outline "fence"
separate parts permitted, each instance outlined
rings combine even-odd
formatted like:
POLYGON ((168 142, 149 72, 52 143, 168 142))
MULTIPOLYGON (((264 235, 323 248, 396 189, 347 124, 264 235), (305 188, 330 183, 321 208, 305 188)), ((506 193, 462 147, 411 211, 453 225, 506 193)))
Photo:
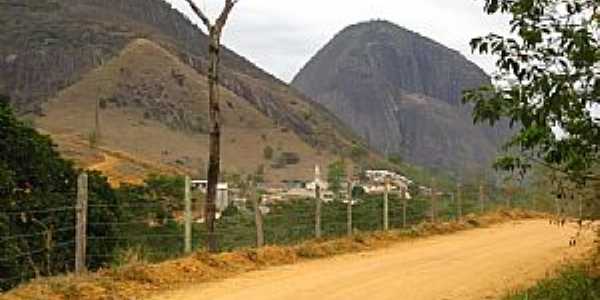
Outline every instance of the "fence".
MULTIPOLYGON (((6 212, 0 215, 10 218, 25 218, 29 226, 36 229, 11 228, 6 235, 0 237, 0 247, 5 248, 0 254, 0 289, 7 289, 23 281, 40 276, 49 276, 65 272, 81 272, 87 269, 95 270, 100 267, 109 267, 136 260, 157 262, 181 256, 204 247, 208 233, 197 212, 199 205, 191 200, 189 179, 185 180, 183 199, 177 203, 165 199, 150 202, 143 197, 127 196, 127 201, 100 202, 88 200, 87 176, 83 173, 79 178, 76 192, 70 191, 77 200, 74 205, 36 211, 6 212), (18 240, 14 252, 2 243, 18 240), (60 226, 48 224, 45 220, 60 220, 60 226)), ((410 200, 397 193, 387 192, 382 195, 363 195, 350 200, 323 202, 318 199, 300 199, 270 203, 258 203, 258 194, 250 190, 247 194, 248 201, 229 206, 217 220, 215 233, 221 251, 266 245, 288 245, 315 238, 335 238, 362 232, 408 228, 424 221, 443 222, 454 220, 471 213, 478 213, 495 208, 499 201, 489 198, 485 191, 475 186, 462 186, 455 191, 447 193, 435 192, 428 196, 413 196, 410 200)))
POLYGON ((32 209, 24 211, 5 211, 0 214, 0 291, 10 288, 28 279, 43 276, 51 276, 57 273, 74 271, 75 259, 73 250, 76 244, 75 237, 76 225, 75 218, 76 206, 62 206, 48 209, 32 209))

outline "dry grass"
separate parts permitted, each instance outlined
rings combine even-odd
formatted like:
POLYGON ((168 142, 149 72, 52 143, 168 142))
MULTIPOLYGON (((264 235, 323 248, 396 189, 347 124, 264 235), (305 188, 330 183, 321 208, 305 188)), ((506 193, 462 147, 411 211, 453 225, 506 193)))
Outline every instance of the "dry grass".
MULTIPOLYGON (((103 153, 118 159, 104 172, 114 184, 121 180, 134 183, 140 181, 149 173, 157 172, 170 174, 182 170, 195 175, 208 159, 208 135, 169 127, 159 121, 145 117, 145 111, 135 104, 135 96, 119 96, 122 91, 154 91, 158 85, 163 89, 152 104, 166 111, 189 112, 207 121, 207 79, 159 46, 148 40, 136 40, 126 47, 119 56, 87 74, 78 82, 62 91, 44 106, 44 116, 34 119, 35 125, 51 135, 66 156, 78 162, 80 166, 87 167, 103 162, 103 153), (90 153, 88 140, 90 133, 94 132, 96 99, 115 98, 129 103, 125 108, 111 104, 100 110, 101 136, 98 142, 99 152, 90 153), (185 84, 179 85, 171 76, 172 70, 185 76, 185 84)), ((314 175, 314 164, 324 165, 335 159, 334 155, 320 152, 306 143, 293 131, 284 129, 259 111, 246 100, 223 88, 221 92, 223 123, 222 156, 223 167, 228 173, 248 174, 256 172, 260 164, 265 166, 266 181, 279 182, 286 179, 311 179, 314 175), (296 152, 300 157, 299 164, 280 169, 270 168, 272 162, 262 157, 265 146, 270 146, 280 152, 296 152)))
POLYGON ((245 249, 233 252, 218 254, 209 254, 205 252, 198 252, 188 257, 157 264, 148 264, 135 260, 126 266, 116 269, 103 270, 83 276, 75 276, 71 275, 37 280, 22 286, 4 295, 0 295, 0 300, 33 299, 145 299, 156 293, 176 289, 183 286, 224 279, 239 274, 272 266, 291 264, 304 260, 322 258, 341 254, 373 250, 406 240, 444 234, 450 234, 458 231, 487 226, 507 221, 546 217, 546 215, 514 210, 516 211, 501 211, 478 217, 471 215, 467 216, 464 221, 436 224, 423 223, 408 230, 368 233, 358 233, 352 237, 324 240, 312 240, 293 246, 269 246, 258 249, 245 249))

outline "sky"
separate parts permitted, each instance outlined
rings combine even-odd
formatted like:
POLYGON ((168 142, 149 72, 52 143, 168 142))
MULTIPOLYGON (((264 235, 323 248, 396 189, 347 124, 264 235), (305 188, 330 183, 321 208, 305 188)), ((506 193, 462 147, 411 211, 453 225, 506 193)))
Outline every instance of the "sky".
MULTIPOLYGON (((469 42, 472 38, 494 32, 504 34, 508 32, 508 18, 500 16, 488 16, 483 13, 483 0, 305 0, 301 1, 287 0, 240 0, 234 10, 224 31, 223 42, 226 46, 248 59, 266 71, 287 82, 291 81, 293 77, 311 57, 340 31, 347 26, 360 22, 376 19, 384 19, 433 39, 453 49, 457 50, 489 73, 493 72, 494 62, 492 58, 471 53, 469 42)), ((216 18, 222 7, 224 0, 194 0, 206 13, 212 19, 216 18)), ((200 23, 184 0, 166 0, 189 17, 193 22, 200 23)))

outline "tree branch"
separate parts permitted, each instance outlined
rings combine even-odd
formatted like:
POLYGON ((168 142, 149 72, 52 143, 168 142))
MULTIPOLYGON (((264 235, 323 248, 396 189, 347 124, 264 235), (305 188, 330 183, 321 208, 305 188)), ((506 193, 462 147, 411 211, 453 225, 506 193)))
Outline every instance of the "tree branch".
MULTIPOLYGON (((193 1, 194 0, 186 0, 186 1, 189 5, 193 11, 201 20, 210 32, 212 26, 209 19, 208 18, 204 13, 193 1)), ((230 0, 227 0, 227 2, 230 2, 230 0)))
MULTIPOLYGON (((573 172, 570 172, 570 171, 553 165, 545 162, 530 155, 525 155, 524 157, 535 163, 557 172, 562 173, 568 176, 574 176, 573 172)), ((591 181, 600 181, 600 175, 595 174, 591 173, 586 173, 588 174, 581 174, 582 179, 588 180, 591 181)))
POLYGON ((215 28, 217 31, 217 35, 221 35, 222 30, 225 25, 230 14, 235 5, 240 1, 238 0, 225 0, 225 6, 215 24, 215 28))

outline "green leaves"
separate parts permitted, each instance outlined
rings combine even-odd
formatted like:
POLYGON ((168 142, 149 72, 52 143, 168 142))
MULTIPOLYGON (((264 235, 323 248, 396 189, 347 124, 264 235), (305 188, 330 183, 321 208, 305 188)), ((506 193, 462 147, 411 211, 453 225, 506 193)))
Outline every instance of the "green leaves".
POLYGON ((328 168, 327 179, 329 185, 329 189, 335 194, 339 197, 339 193, 341 192, 342 186, 342 182, 344 182, 346 178, 346 163, 343 159, 339 159, 329 164, 328 168))
MULTIPOLYGON (((599 162, 600 136, 599 120, 593 118, 589 111, 590 106, 600 104, 600 45, 598 31, 600 27, 597 14, 600 4, 597 0, 486 0, 484 11, 489 14, 508 13, 511 17, 512 32, 519 38, 503 37, 493 33, 485 37, 474 38, 470 43, 472 51, 495 56, 498 70, 495 87, 486 87, 464 93, 464 101, 474 104, 474 122, 487 122, 493 125, 502 119, 508 119, 519 128, 507 148, 517 148, 521 156, 560 168, 575 178, 582 177, 592 165, 599 162), (553 132, 553 128, 560 128, 564 134, 557 138, 553 132)), ((496 166, 507 170, 523 169, 528 165, 514 158, 502 159, 496 166)))
MULTIPOLYGON (((65 160, 60 157, 49 137, 41 135, 15 117, 9 107, 6 97, 0 96, 0 233, 2 237, 0 241, 0 272, 2 279, 15 278, 15 280, 0 281, 0 289, 8 288, 35 275, 36 270, 43 275, 48 275, 66 271, 73 254, 73 247, 68 247, 74 238, 74 214, 76 198, 76 178, 78 172, 70 161, 65 160), (45 236, 52 236, 51 247, 45 244, 45 236)), ((96 173, 89 174, 89 206, 107 204, 114 205, 114 208, 98 209, 91 209, 88 217, 89 222, 114 221, 116 214, 116 198, 105 178, 96 173)), ((110 228, 90 228, 87 234, 91 237, 101 235, 113 237, 114 233, 110 228)), ((90 267, 97 266, 106 259, 90 259, 90 267)), ((110 249, 110 242, 106 241, 100 246, 110 249)), ((91 249, 90 253, 94 253, 95 249, 91 249)))

